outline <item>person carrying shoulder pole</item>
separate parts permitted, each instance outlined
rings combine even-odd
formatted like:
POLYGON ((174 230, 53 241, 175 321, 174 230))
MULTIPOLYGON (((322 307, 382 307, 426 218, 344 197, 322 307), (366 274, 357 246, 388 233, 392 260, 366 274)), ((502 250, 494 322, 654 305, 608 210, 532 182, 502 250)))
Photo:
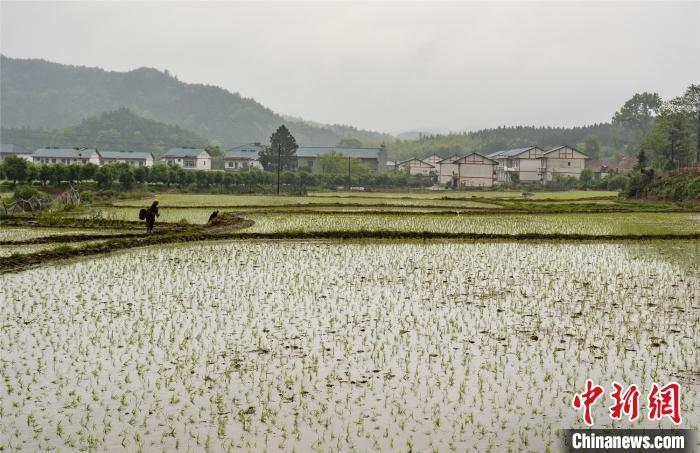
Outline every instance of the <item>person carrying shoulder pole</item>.
POLYGON ((159 202, 156 198, 148 209, 146 213, 147 233, 152 233, 155 222, 156 217, 159 217, 159 213, 158 206, 159 202))

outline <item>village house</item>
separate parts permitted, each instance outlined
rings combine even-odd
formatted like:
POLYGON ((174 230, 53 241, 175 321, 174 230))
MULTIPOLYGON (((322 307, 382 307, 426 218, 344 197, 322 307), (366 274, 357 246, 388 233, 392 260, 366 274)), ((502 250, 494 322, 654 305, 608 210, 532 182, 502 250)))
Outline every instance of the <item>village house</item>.
POLYGON ((422 158, 421 160, 433 166, 436 170, 436 174, 438 173, 437 171, 439 167, 438 163, 444 159, 443 157, 438 155, 434 153, 426 158, 422 158))
POLYGON ((509 183, 513 181, 513 176, 517 175, 518 181, 523 182, 542 181, 543 177, 542 158, 545 152, 540 147, 529 147, 498 151, 486 155, 487 158, 497 161, 496 172, 496 181, 499 183, 509 183))
POLYGON ((571 176, 578 179, 585 166, 585 161, 589 157, 572 147, 564 145, 552 149, 544 153, 542 157, 541 173, 543 182, 549 182, 553 180, 555 174, 559 174, 563 176, 571 176))
POLYGON ((459 176, 459 165, 454 162, 459 158, 458 154, 453 156, 443 159, 437 162, 438 174, 438 184, 446 186, 450 185, 457 188, 459 176))
POLYGON ((211 157, 208 152, 203 149, 193 148, 170 148, 160 159, 169 165, 178 166, 185 169, 196 170, 211 170, 211 157))
POLYGON ((32 161, 37 164, 55 164, 60 163, 64 164, 85 163, 92 163, 96 165, 100 165, 101 161, 100 153, 96 149, 80 148, 68 148, 49 147, 38 149, 32 153, 32 161))
POLYGON ((601 179, 611 174, 627 175, 632 171, 637 163, 637 159, 626 157, 619 160, 612 159, 590 160, 591 159, 586 160, 585 167, 591 169, 593 173, 593 179, 601 179))
POLYGON ((453 160, 452 165, 458 165, 458 187, 493 187, 496 177, 495 167, 499 164, 494 160, 477 153, 471 153, 472 154, 453 160))
POLYGON ((0 144, 0 161, 1 161, 10 156, 20 157, 30 162, 33 162, 32 156, 32 152, 28 151, 19 150, 15 145, 11 144, 0 144))
POLYGON ((407 171, 410 175, 414 176, 418 175, 425 176, 430 176, 436 174, 436 167, 420 159, 416 158, 411 158, 397 163, 397 168, 402 171, 407 171))
POLYGON ((123 162, 133 166, 150 167, 154 164, 154 156, 149 152, 121 151, 100 150, 99 153, 101 156, 101 164, 108 164, 114 162, 123 162))
POLYGON ((386 151, 383 145, 379 148, 351 148, 329 147, 301 147, 296 150, 297 163, 298 169, 308 169, 314 172, 320 171, 320 165, 318 161, 318 156, 332 152, 340 153, 343 157, 357 159, 374 171, 384 171, 386 168, 386 151))
POLYGON ((231 148, 225 153, 224 160, 224 169, 227 171, 237 171, 253 169, 258 169, 262 170, 263 168, 259 160, 259 153, 264 150, 264 146, 257 142, 255 143, 251 143, 231 148))

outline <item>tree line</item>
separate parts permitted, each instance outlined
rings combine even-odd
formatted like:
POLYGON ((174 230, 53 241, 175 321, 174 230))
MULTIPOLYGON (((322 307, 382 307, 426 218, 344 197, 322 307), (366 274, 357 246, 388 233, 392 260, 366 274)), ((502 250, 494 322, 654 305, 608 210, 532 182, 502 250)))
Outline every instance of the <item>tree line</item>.
MULTIPOLYGON (((0 177, 18 183, 35 183, 55 186, 67 183, 92 183, 99 189, 122 189, 127 190, 139 185, 149 184, 186 190, 196 190, 225 193, 268 192, 277 183, 277 171, 256 170, 229 172, 218 170, 207 171, 187 170, 177 166, 172 166, 159 163, 149 167, 136 167, 119 161, 100 166, 90 163, 36 165, 18 157, 11 156, 0 162, 0 177)), ((286 169, 279 172, 280 183, 287 191, 302 192, 308 188, 331 188, 350 185, 377 188, 424 187, 427 183, 425 177, 411 176, 398 171, 376 172, 338 173, 312 173, 306 170, 292 170, 286 169)))

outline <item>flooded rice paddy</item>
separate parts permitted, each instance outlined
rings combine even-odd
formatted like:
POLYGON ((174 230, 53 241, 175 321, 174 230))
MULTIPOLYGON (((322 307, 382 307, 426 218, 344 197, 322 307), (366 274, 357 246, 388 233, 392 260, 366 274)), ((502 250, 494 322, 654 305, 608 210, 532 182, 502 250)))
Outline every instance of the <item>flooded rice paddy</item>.
MULTIPOLYGON (((612 381, 648 388, 651 382, 679 381, 683 387, 683 427, 699 429, 700 287, 698 242, 667 242, 574 244, 560 243, 438 243, 226 242, 149 248, 0 276, 0 445, 7 450, 235 451, 239 450, 330 451, 408 450, 421 451, 557 451, 559 429, 581 426, 580 415, 571 409, 571 398, 589 378, 609 388, 612 381)), ((607 403, 594 406, 596 427, 629 426, 607 418, 607 403)), ((634 427, 658 426, 639 421, 634 427)))

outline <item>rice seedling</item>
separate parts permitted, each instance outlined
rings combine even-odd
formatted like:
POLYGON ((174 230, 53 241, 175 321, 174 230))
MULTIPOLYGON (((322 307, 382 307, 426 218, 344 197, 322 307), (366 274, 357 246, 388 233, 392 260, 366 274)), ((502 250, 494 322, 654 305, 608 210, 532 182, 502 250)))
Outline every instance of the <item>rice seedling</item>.
MULTIPOLYGON (((8 450, 93 449, 213 451, 246 450, 332 451, 410 449, 417 451, 546 451, 556 444, 560 428, 578 426, 578 415, 570 407, 570 399, 588 377, 604 384, 617 379, 647 387, 651 382, 676 380, 684 384, 683 426, 697 430, 699 417, 697 377, 700 285, 697 242, 573 243, 410 243, 256 242, 208 243, 147 248, 0 277, 0 447, 8 450)), ((615 427, 602 406, 594 408, 599 427, 615 427)), ((657 424, 641 421, 634 427, 649 427, 657 424)))

